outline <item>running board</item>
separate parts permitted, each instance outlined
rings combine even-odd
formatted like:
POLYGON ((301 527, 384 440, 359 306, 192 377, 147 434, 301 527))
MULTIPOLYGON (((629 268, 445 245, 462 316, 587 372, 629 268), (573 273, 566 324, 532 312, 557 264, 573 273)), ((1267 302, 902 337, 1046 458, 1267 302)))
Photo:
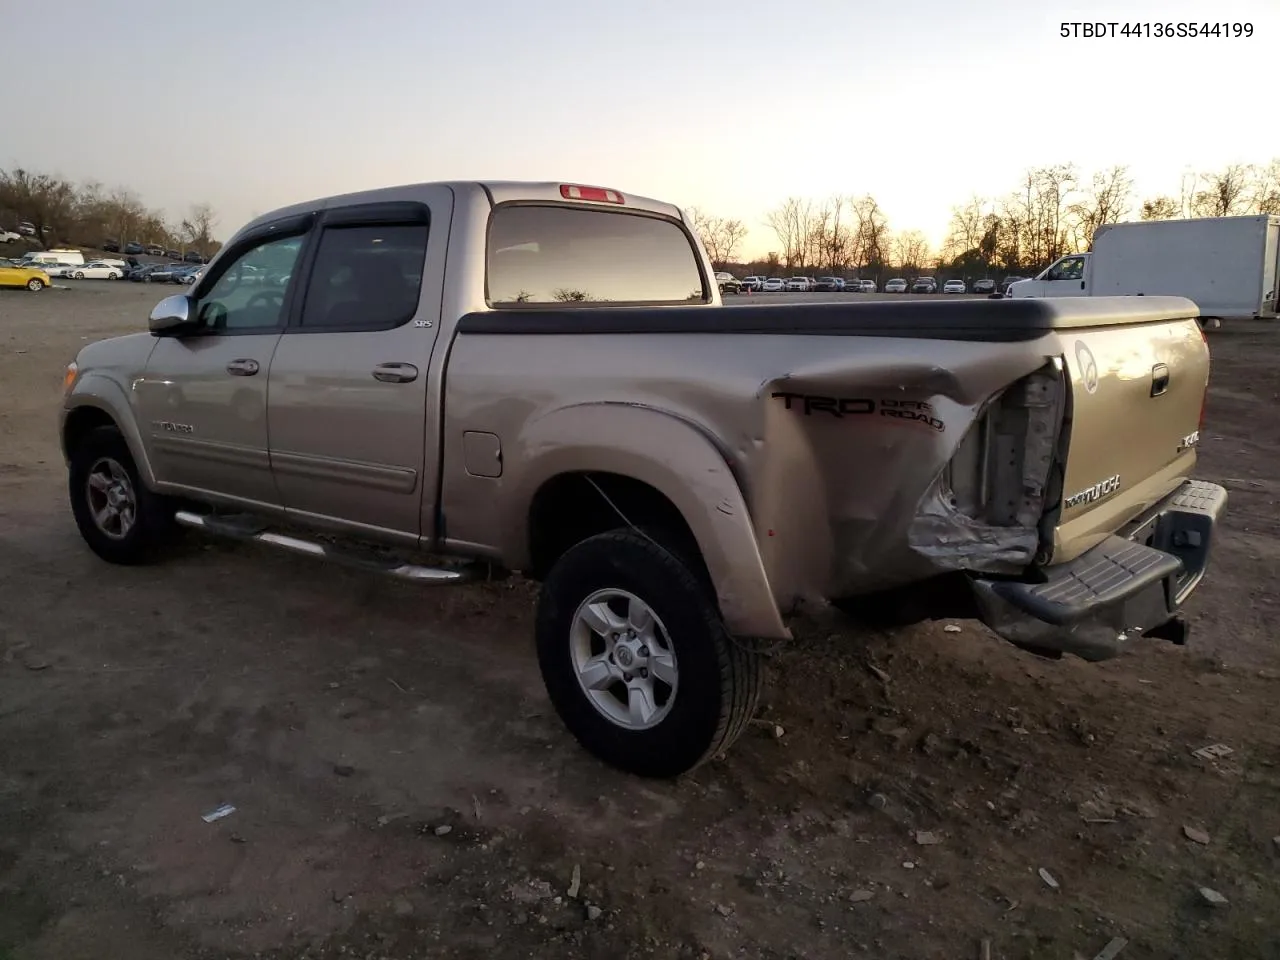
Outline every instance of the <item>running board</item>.
POLYGON ((270 531, 265 524, 249 516, 220 516, 179 510, 174 517, 177 524, 219 536, 276 547, 293 553, 375 572, 415 583, 432 585, 457 584, 494 579, 492 568, 487 563, 473 563, 450 567, 434 567, 405 563, 397 559, 382 560, 365 557, 325 544, 270 531))

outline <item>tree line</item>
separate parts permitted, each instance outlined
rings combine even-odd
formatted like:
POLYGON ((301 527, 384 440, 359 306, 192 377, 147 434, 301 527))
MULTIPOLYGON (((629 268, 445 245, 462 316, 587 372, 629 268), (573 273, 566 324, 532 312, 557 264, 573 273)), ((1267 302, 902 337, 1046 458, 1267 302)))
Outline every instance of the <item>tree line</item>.
POLYGON ((692 221, 717 269, 736 267, 755 273, 877 274, 889 268, 909 275, 925 269, 962 276, 1033 273, 1065 254, 1089 250, 1095 230, 1102 225, 1138 218, 1148 220, 1280 213, 1280 160, 1263 165, 1233 164, 1221 170, 1185 173, 1177 192, 1139 199, 1127 166, 1117 166, 1085 175, 1072 163, 1030 168, 1008 194, 995 198, 974 197, 953 208, 948 233, 940 249, 934 250, 919 230, 890 231, 886 216, 872 195, 837 195, 821 201, 790 197, 766 215, 764 222, 775 238, 776 248, 760 259, 744 263, 738 258, 748 229, 741 221, 721 218, 693 209, 692 221))
POLYGON ((160 211, 149 207, 130 189, 120 186, 109 188, 96 180, 77 184, 56 175, 19 168, 0 170, 0 226, 12 229, 17 223, 28 222, 36 229, 36 236, 45 246, 72 245, 99 247, 106 238, 117 239, 122 245, 132 241, 211 256, 221 245, 213 238, 218 219, 209 203, 192 203, 186 216, 175 222, 170 220, 160 211))

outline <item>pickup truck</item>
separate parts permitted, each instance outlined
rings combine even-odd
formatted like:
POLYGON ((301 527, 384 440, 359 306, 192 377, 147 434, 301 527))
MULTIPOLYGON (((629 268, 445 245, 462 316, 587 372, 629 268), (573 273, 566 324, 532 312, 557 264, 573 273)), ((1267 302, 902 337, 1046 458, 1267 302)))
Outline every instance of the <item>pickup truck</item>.
POLYGON ((1184 641, 1179 609, 1203 576, 1224 489, 1192 478, 1209 372, 1209 351, 1192 303, 1174 297, 721 305, 710 262, 683 212, 667 204, 609 189, 558 183, 456 182, 381 189, 290 206, 253 220, 226 244, 191 288, 156 305, 147 331, 86 345, 66 370, 60 429, 74 519, 87 545, 105 561, 133 565, 162 558, 189 527, 440 586, 518 573, 540 582, 534 645, 549 697, 571 733, 599 759, 641 776, 674 777, 728 748, 751 718, 761 690, 761 642, 791 638, 788 620, 805 602, 846 605, 906 591, 920 617, 950 595, 1004 638, 1043 656, 1113 657, 1145 635, 1184 641))

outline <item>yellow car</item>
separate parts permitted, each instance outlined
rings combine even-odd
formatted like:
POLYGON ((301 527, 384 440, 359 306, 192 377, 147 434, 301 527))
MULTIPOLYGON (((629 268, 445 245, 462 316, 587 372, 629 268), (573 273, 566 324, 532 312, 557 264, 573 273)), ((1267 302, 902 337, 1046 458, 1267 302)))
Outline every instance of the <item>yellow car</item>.
POLYGON ((0 265, 0 287, 24 287, 33 292, 38 292, 51 284, 50 278, 44 270, 38 267, 10 266, 0 265))

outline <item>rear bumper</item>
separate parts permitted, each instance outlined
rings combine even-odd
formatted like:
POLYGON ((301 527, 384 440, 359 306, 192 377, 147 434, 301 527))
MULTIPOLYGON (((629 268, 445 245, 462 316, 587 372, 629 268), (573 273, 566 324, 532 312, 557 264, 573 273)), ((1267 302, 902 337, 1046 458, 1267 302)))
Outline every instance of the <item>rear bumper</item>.
POLYGON ((1130 641, 1170 623, 1201 580, 1207 568, 1214 529, 1227 500, 1227 491, 1219 485, 1191 479, 1130 525, 1071 562, 1044 569, 1038 582, 977 577, 971 580, 982 620, 1001 636, 1019 646, 1052 656, 1068 652, 1087 660, 1105 660, 1122 652, 1130 641))

